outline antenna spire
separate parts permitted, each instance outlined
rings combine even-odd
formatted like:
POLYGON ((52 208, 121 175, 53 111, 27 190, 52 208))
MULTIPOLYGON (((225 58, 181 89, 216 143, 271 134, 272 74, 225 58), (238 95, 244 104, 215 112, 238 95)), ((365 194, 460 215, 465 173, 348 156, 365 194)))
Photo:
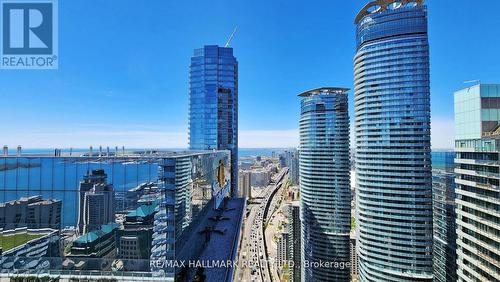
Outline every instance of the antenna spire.
POLYGON ((229 47, 230 43, 234 36, 237 31, 237 26, 236 26, 230 36, 227 42, 226 41, 225 47, 229 47))

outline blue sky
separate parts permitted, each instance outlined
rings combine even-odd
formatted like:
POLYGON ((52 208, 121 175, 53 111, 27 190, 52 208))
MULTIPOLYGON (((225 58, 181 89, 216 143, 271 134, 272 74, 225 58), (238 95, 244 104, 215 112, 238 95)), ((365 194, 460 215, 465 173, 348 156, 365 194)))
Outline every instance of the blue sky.
MULTIPOLYGON (((193 49, 206 44, 223 45, 234 27, 238 25, 238 32, 232 42, 239 64, 239 113, 240 147, 285 147, 298 145, 299 92, 319 86, 353 87, 352 59, 355 51, 355 28, 353 20, 357 12, 367 1, 349 1, 327 0, 308 2, 291 0, 255 1, 232 0, 192 1, 151 0, 147 1, 115 0, 59 0, 59 70, 0 70, 0 97, 2 105, 0 112, 0 143, 28 147, 86 147, 90 145, 141 147, 183 147, 187 146, 188 68, 193 49)), ((431 89, 433 128, 433 147, 438 148, 453 147, 453 91, 465 87, 464 81, 478 79, 486 83, 500 82, 500 20, 498 13, 500 2, 496 0, 467 1, 428 0, 431 55, 431 89)))

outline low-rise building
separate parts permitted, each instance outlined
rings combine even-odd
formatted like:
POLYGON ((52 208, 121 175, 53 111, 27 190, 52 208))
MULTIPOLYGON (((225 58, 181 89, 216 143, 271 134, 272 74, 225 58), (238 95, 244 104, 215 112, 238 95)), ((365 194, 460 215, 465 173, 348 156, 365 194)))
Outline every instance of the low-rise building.
POLYGON ((107 271, 111 270, 112 263, 116 257, 117 252, 117 233, 119 226, 117 223, 111 223, 100 226, 100 229, 89 232, 79 237, 72 243, 70 254, 66 255, 67 259, 63 263, 63 268, 70 270, 100 270, 107 271))

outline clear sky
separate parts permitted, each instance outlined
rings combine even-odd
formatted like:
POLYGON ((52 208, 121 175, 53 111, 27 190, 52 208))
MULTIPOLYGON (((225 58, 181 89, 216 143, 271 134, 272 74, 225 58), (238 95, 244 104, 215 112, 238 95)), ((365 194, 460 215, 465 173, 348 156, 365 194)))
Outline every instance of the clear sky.
MULTIPOLYGON (((239 61, 239 109, 240 147, 286 147, 298 145, 299 91, 322 86, 335 86, 353 88, 353 58, 355 51, 355 27, 352 20, 367 0, 331 0, 313 1, 283 0, 214 0, 208 1, 138 0, 59 0, 59 70, 0 70, 0 143, 34 148, 108 146, 179 148, 187 146, 188 100, 188 68, 193 49, 208 44, 224 44, 234 27, 238 25, 238 31, 231 44, 239 61)), ((500 0, 428 0, 431 55, 431 93, 434 148, 451 148, 453 144, 453 92, 466 86, 463 81, 478 79, 486 83, 500 83, 500 0)), ((351 116, 353 92, 351 91, 351 116)))

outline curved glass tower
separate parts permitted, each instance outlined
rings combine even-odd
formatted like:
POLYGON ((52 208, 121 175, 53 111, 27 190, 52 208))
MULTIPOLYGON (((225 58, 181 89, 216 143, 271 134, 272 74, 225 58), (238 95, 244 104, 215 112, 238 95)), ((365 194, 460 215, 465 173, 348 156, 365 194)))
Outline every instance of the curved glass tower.
POLYGON ((189 149, 194 150, 231 150, 231 197, 238 197, 237 185, 238 181, 238 63, 233 54, 233 49, 228 47, 219 47, 215 45, 209 45, 194 50, 194 55, 191 59, 190 72, 189 113, 189 149))
POLYGON ((357 33, 357 52, 354 59, 355 91, 356 171, 358 238, 359 274, 361 281, 432 281, 432 190, 430 130, 429 53, 427 29, 427 9, 422 0, 402 1, 379 0, 367 4, 356 17, 357 33))
POLYGON ((315 265, 320 262, 337 263, 344 265, 350 261, 350 203, 349 150, 349 125, 347 89, 339 88, 321 88, 298 94, 302 97, 301 106, 300 131, 300 159, 299 163, 300 185, 300 214, 302 234, 302 281, 350 281, 350 267, 330 266, 326 267, 315 265))

